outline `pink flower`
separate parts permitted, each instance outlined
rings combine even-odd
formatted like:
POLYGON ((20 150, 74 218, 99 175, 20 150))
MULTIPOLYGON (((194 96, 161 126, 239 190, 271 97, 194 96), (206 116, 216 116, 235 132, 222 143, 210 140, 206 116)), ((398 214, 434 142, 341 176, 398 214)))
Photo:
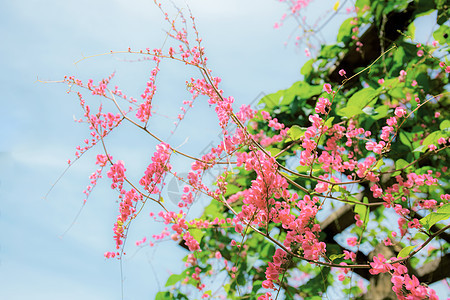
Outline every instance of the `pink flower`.
POLYGON ((408 225, 409 228, 421 228, 422 226, 419 222, 417 218, 414 218, 413 221, 409 222, 408 225))
POLYGON ((188 230, 183 236, 183 239, 191 252, 192 251, 200 250, 199 242, 193 237, 190 234, 188 230))
POLYGON ((328 187, 328 183, 320 182, 316 185, 315 190, 315 191, 319 193, 323 193, 327 191, 328 187))
POLYGON ((354 252, 350 252, 346 250, 342 251, 344 252, 344 259, 348 259, 353 261, 354 262, 356 258, 356 254, 354 252))
MULTIPOLYGON (((108 159, 106 155, 102 155, 101 154, 97 155, 96 165, 97 164, 101 166, 101 167, 105 166, 108 161, 108 159)), ((112 159, 111 155, 109 158, 112 159)))
POLYGON ((410 290, 411 291, 415 288, 419 286, 419 282, 417 278, 416 278, 413 274, 411 278, 407 273, 404 278, 404 282, 406 289, 410 290))
POLYGON ((318 113, 326 114, 326 108, 330 106, 331 104, 329 100, 329 99, 321 97, 320 97, 317 102, 315 110, 317 114, 318 113))
POLYGON ((267 120, 271 120, 271 118, 269 112, 265 111, 261 111, 261 116, 262 114, 263 119, 267 120))
POLYGON ((356 222, 356 226, 358 227, 362 227, 363 226, 363 222, 360 218, 360 215, 358 214, 356 214, 354 218, 355 218, 356 222))
POLYGON ((348 245, 353 247, 356 246, 357 242, 357 238, 355 237, 351 237, 347 239, 347 243, 348 245))
POLYGON ((397 119, 394 117, 392 117, 390 118, 385 122, 390 126, 395 126, 397 123, 397 119))
POLYGON ((400 74, 398 78, 399 82, 405 82, 406 75, 407 75, 406 71, 402 70, 401 69, 400 74))
POLYGON ((382 254, 381 253, 379 254, 373 258, 373 261, 374 262, 370 263, 371 267, 373 268, 368 271, 373 275, 376 275, 380 273, 384 273, 389 271, 393 267, 389 264, 386 264, 386 260, 382 254))
POLYGON ((385 238, 387 239, 383 239, 385 240, 383 241, 385 246, 392 246, 393 244, 389 238, 385 238))
POLYGON ((418 49, 417 54, 418 57, 422 57, 424 55, 424 51, 423 50, 419 50, 418 49))
POLYGON ((307 48, 305 48, 305 55, 308 57, 312 56, 311 55, 310 50, 307 48))
POLYGON ((378 82, 380 85, 384 83, 384 79, 382 78, 378 80, 378 82))
POLYGON ((397 107, 395 110, 394 114, 398 117, 399 117, 399 118, 404 116, 405 114, 406 116, 406 111, 405 109, 401 107, 397 107))
POLYGON ((346 74, 345 70, 343 69, 342 68, 339 72, 340 77, 341 76, 345 76, 346 74))
POLYGON ((323 87, 325 91, 329 94, 333 93, 332 92, 332 89, 330 84, 324 84, 323 87))

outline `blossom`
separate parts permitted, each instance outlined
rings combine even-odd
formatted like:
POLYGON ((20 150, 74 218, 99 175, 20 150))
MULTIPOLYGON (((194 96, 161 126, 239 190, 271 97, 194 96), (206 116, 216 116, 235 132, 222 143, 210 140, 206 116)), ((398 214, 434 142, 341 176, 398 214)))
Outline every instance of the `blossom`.
POLYGON ((322 182, 320 182, 316 185, 315 190, 315 191, 319 193, 323 193, 327 191, 328 189, 328 183, 322 182))
POLYGON ((305 55, 308 57, 312 56, 311 55, 311 53, 309 49, 307 48, 305 48, 305 55))
POLYGON ((356 246, 357 242, 357 238, 355 237, 349 237, 351 238, 347 238, 347 243, 348 245, 353 247, 356 246))
POLYGON ((391 265, 386 263, 386 260, 384 256, 381 253, 377 255, 379 256, 374 256, 373 260, 374 261, 370 263, 370 266, 373 268, 368 271, 373 275, 376 275, 380 273, 384 273, 389 271, 392 267, 391 265))
POLYGON ((398 117, 399 117, 399 118, 404 116, 405 114, 406 116, 406 111, 405 109, 401 107, 397 107, 395 110, 394 114, 398 117))
POLYGON ((325 91, 329 94, 333 93, 332 92, 332 89, 330 84, 324 84, 323 87, 325 91))
POLYGON ((362 227, 363 226, 363 222, 360 218, 360 215, 358 214, 356 214, 354 218, 355 218, 356 222, 356 226, 358 227, 362 227))
POLYGON ((399 82, 405 82, 405 77, 406 79, 407 72, 403 70, 402 71, 401 69, 400 74, 398 78, 399 82))
POLYGON ((331 104, 331 102, 326 98, 320 97, 317 102, 315 109, 316 113, 320 113, 325 114, 327 113, 326 108, 328 108, 331 104))

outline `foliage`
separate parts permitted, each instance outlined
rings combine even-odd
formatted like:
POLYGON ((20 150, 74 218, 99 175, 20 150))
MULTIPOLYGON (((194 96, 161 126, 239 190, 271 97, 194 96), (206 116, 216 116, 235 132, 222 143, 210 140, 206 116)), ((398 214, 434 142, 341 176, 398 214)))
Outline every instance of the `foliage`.
MULTIPOLYGON (((263 109, 255 112, 249 105, 234 111, 232 97, 225 98, 218 78, 207 68, 205 53, 193 21, 195 41, 189 40, 187 27, 181 27, 165 13, 170 28, 169 35, 178 45, 165 53, 161 49, 127 52, 150 57, 156 64, 140 101, 126 96, 118 89, 108 89, 112 76, 96 84, 67 77, 63 82, 108 99, 116 106, 118 114, 95 112, 85 102, 81 92, 77 93, 92 135, 80 149, 77 157, 98 143, 103 145, 103 152, 96 157, 100 168, 91 179, 94 186, 106 166, 114 189, 119 192, 119 213, 114 228, 115 250, 104 256, 121 258, 129 226, 149 200, 162 207, 158 217, 171 227, 155 240, 172 238, 190 251, 185 260, 186 268, 182 273, 172 275, 166 283, 170 290, 158 293, 157 299, 191 299, 223 296, 227 299, 264 299, 287 298, 320 299, 333 288, 354 297, 363 297, 370 287, 365 279, 389 272, 396 297, 403 299, 409 295, 415 299, 435 298, 434 290, 419 284, 417 278, 404 267, 415 268, 448 253, 448 241, 440 238, 449 227, 449 157, 450 133, 448 85, 450 68, 447 58, 449 53, 448 10, 445 1, 381 1, 357 0, 353 16, 342 23, 334 45, 323 45, 317 54, 300 69, 304 78, 288 88, 262 98, 263 109), (182 104, 190 108, 198 96, 206 96, 209 104, 214 106, 224 140, 199 159, 175 149, 152 133, 149 128, 159 66, 162 60, 175 60, 198 69, 201 76, 186 82, 193 99, 182 104), (126 121, 160 142, 140 181, 134 182, 127 177, 124 161, 112 159, 104 139, 110 132, 126 121), (186 184, 179 203, 180 212, 169 211, 162 200, 165 178, 170 174, 186 184), (421 44, 414 41, 414 18, 432 13, 437 15, 433 44, 421 44), (405 30, 394 40, 385 39, 383 33, 393 13, 406 13, 405 30), (199 193, 212 199, 200 219, 189 220, 186 214, 199 193), (191 171, 186 177, 179 176, 170 164, 176 154, 193 160, 191 171), (339 69, 340 63, 349 55, 363 59, 375 52, 377 58, 364 66, 353 65, 353 69, 339 69), (379 53, 364 43, 371 24, 380 30, 379 53), (212 186, 208 186, 202 177, 214 167, 222 170, 212 186), (398 253, 388 258, 375 250, 381 243, 398 253), (430 253, 424 258, 414 260, 421 250, 430 253), (122 109, 120 103, 129 103, 130 110, 122 109), (339 73, 339 81, 333 80, 333 71, 339 73), (338 233, 332 230, 333 223, 338 224, 338 233), (348 212, 339 217, 336 212, 348 212)), ((182 25, 188 22, 180 11, 182 25)), ((186 107, 178 120, 183 120, 186 107)))

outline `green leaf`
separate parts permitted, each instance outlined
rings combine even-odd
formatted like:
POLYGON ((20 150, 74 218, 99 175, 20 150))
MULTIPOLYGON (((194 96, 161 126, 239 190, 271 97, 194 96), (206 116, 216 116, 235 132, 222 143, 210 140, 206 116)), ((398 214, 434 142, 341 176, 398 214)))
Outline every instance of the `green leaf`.
POLYGON ((349 118, 356 116, 362 113, 363 112, 361 108, 356 107, 352 106, 348 106, 341 109, 336 113, 340 116, 341 116, 349 118))
POLYGON ((164 291, 166 292, 158 292, 155 297, 155 300, 162 300, 173 299, 173 295, 168 291, 164 291))
POLYGON ((259 259, 259 255, 249 255, 251 254, 247 255, 247 270, 245 271, 249 272, 254 266, 255 262, 259 259))
POLYGON ((329 257, 333 262, 335 259, 336 259, 344 257, 346 255, 343 253, 341 254, 334 254, 329 257))
POLYGON ((280 91, 265 96, 260 100, 259 104, 265 104, 266 109, 270 111, 271 110, 276 106, 278 105, 280 99, 283 95, 284 94, 284 90, 280 90, 280 91))
MULTIPOLYGON (((204 215, 212 219, 218 218, 222 218, 223 216, 220 212, 222 205, 221 203, 215 200, 212 200, 210 204, 206 207, 204 211, 204 215)), ((227 190, 227 195, 228 193, 228 188, 227 190)))
MULTIPOLYGON (((330 279, 328 276, 330 272, 330 268, 323 268, 319 271, 321 272, 315 276, 307 281, 304 285, 301 286, 297 289, 299 290, 310 295, 317 295, 321 292, 326 289, 329 284, 330 279)), ((311 297, 306 298, 308 299, 317 299, 313 297, 315 296, 311 297)), ((322 299, 321 296, 320 298, 316 298, 318 299, 322 299)))
POLYGON ((366 107, 361 110, 366 114, 371 116, 376 115, 378 114, 373 107, 366 107))
POLYGON ((397 258, 404 258, 408 256, 411 252, 417 245, 412 245, 414 246, 408 246, 404 248, 398 253, 397 258))
POLYGON ((308 99, 312 97, 312 96, 319 95, 322 91, 323 87, 320 85, 311 85, 305 82, 301 81, 300 81, 296 83, 291 87, 291 88, 295 89, 295 93, 299 97, 303 99, 308 99))
POLYGON ((405 97, 406 96, 403 88, 398 87, 389 90, 388 93, 390 95, 394 98, 401 99, 405 97))
POLYGON ((187 276, 183 274, 172 274, 167 280, 166 284, 165 285, 166 287, 174 285, 182 280, 187 276))
POLYGON ((280 106, 284 106, 286 107, 290 104, 297 98, 304 99, 308 99, 315 95, 319 95, 322 91, 322 86, 318 85, 311 85, 307 83, 302 81, 298 81, 289 88, 285 90, 281 90, 275 93, 270 94, 265 96, 260 100, 259 104, 265 104, 265 109, 268 111, 272 111, 275 107, 280 106))
POLYGON ((306 131, 306 129, 301 127, 297 125, 293 125, 287 132, 287 133, 289 136, 293 141, 297 140, 301 137, 303 136, 306 131))
POLYGON ((406 34, 412 38, 410 39, 414 39, 415 37, 415 32, 416 30, 414 22, 412 22, 408 27, 406 34))
POLYGON ((411 138, 409 138, 407 134, 405 132, 401 131, 399 136, 400 138, 401 143, 409 147, 411 146, 411 138))
POLYGON ((351 96, 345 108, 339 110, 337 114, 341 116, 344 116, 349 118, 353 116, 361 114, 363 112, 362 109, 372 101, 376 97, 380 94, 378 91, 370 87, 357 92, 351 96))
POLYGON ((367 211, 367 206, 360 204, 355 204, 355 207, 354 212, 360 216, 363 221, 365 216, 365 215, 367 211))
POLYGON ((415 0, 417 9, 415 12, 416 14, 416 18, 422 16, 427 15, 433 11, 435 7, 435 5, 434 1, 424 0, 415 0))
POLYGON ((437 140, 442 137, 444 137, 444 135, 443 133, 439 131, 435 131, 427 136, 424 140, 422 144, 422 145, 427 148, 425 150, 427 149, 429 145, 433 144, 437 144, 437 140))
POLYGON ((429 91, 430 87, 429 78, 426 72, 429 70, 425 70, 424 72, 419 72, 421 73, 417 74, 415 78, 418 84, 425 92, 429 91))
POLYGON ((336 117, 329 117, 324 124, 324 126, 328 126, 326 127, 331 128, 333 123, 332 123, 335 118, 336 117))
POLYGON ((371 5, 371 1, 369 0, 357 0, 355 4, 355 7, 360 8, 357 11, 358 16, 360 17, 362 15, 363 9, 366 6, 370 7, 371 5))
POLYGON ((413 150, 413 152, 423 152, 428 148, 423 145, 422 145, 418 147, 413 150))
POLYGON ((199 229, 189 229, 189 233, 190 233, 192 237, 200 243, 203 236, 204 236, 205 232, 199 229))
POLYGON ((383 105, 378 107, 375 109, 376 114, 371 116, 374 120, 378 120, 387 116, 390 109, 387 105, 383 105))
POLYGON ((406 160, 400 159, 398 159, 395 163, 395 169, 397 170, 402 169, 409 164, 406 160))
POLYGON ((272 147, 267 150, 270 152, 271 156, 276 156, 280 151, 281 153, 281 149, 277 148, 274 148, 272 147))
POLYGON ((440 123, 440 130, 444 131, 448 131, 450 128, 450 120, 446 120, 448 119, 445 120, 440 123))
POLYGON ((445 45, 445 44, 450 42, 450 37, 448 33, 450 32, 450 27, 446 25, 441 25, 438 30, 436 30, 433 34, 434 39, 438 41, 440 45, 445 45))
POLYGON ((437 19, 437 24, 440 25, 444 24, 446 22, 450 19, 450 14, 447 6, 446 3, 447 0, 436 0, 437 8, 438 8, 437 19))
POLYGON ((259 250, 260 256, 261 257, 272 257, 275 252, 275 248, 272 244, 264 243, 263 243, 260 252, 259 250))
POLYGON ((337 37, 337 43, 342 42, 346 42, 349 40, 352 33, 352 27, 355 26, 351 24, 351 23, 354 18, 353 17, 345 20, 340 27, 337 37), (344 38, 347 37, 347 39, 344 38))
POLYGON ((357 92, 350 98, 347 105, 350 106, 350 105, 355 106, 362 108, 364 107, 370 102, 377 96, 378 96, 379 92, 374 89, 370 87, 368 87, 357 92))
POLYGON ((320 57, 330 59, 328 58, 333 58, 337 56, 343 49, 340 47, 336 45, 329 45, 325 46, 322 46, 322 48, 320 52, 320 57))
MULTIPOLYGON (((367 224, 369 220, 369 215, 370 211, 368 208, 368 206, 360 204, 355 204, 354 212, 358 214, 363 222, 364 222, 364 226, 367 225, 367 224)), ((362 202, 367 204, 368 202, 368 198, 366 197, 365 196, 362 202)), ((357 231, 363 230, 361 228, 357 227, 356 226, 357 231)))
POLYGON ((301 71, 300 71, 302 75, 306 76, 306 75, 310 74, 313 69, 313 67, 314 59, 311 59, 309 60, 305 63, 301 69, 301 71))
POLYGON ((383 159, 380 159, 377 163, 374 168, 374 170, 379 170, 380 168, 384 163, 383 159))
MULTIPOLYGON (((360 200, 355 197, 351 196, 348 196, 347 199, 348 200, 355 202, 360 202, 360 200)), ((347 203, 350 205, 356 205, 353 203, 347 203)))
POLYGON ((430 214, 420 220, 420 223, 428 230, 435 224, 440 221, 446 219, 446 220, 450 219, 450 203, 448 203, 441 207, 435 212, 430 213, 430 214))

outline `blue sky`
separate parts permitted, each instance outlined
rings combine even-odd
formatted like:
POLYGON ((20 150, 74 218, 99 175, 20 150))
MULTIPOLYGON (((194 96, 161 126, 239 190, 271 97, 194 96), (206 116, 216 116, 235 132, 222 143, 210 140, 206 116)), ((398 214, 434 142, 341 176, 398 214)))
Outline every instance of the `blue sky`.
MULTIPOLYGON (((43 197, 66 167, 66 159, 73 159, 75 147, 81 143, 89 132, 86 127, 73 122, 73 116, 82 116, 75 94, 66 94, 67 87, 61 84, 36 82, 37 78, 44 80, 60 80, 65 75, 74 75, 84 80, 91 78, 97 81, 115 71, 117 75, 113 82, 130 95, 139 96, 145 86, 151 66, 145 63, 123 61, 135 59, 131 56, 104 56, 73 63, 82 57, 117 50, 162 47, 167 27, 152 0, 81 0, 51 1, 16 0, 0 2, 0 76, 2 117, 0 121, 0 233, 0 299, 121 299, 120 285, 121 275, 118 261, 104 259, 103 253, 113 249, 112 229, 117 213, 116 196, 106 180, 96 188, 75 223, 71 225, 82 204, 83 190, 88 183, 88 177, 95 169, 95 150, 82 157, 60 180, 47 198, 43 197)), ((222 88, 227 96, 232 95, 238 104, 250 103, 263 92, 267 94, 288 87, 300 78, 300 68, 307 58, 291 44, 283 46, 296 23, 289 23, 276 31, 273 26, 285 11, 285 6, 277 1, 238 0, 186 1, 193 11, 213 73, 222 78, 222 88)), ((133 241, 159 233, 163 226, 147 217, 149 211, 158 208, 151 205, 142 217, 134 223, 130 231, 126 258, 123 265, 124 299, 152 299, 169 275, 182 269, 181 258, 187 253, 170 242, 137 251, 133 241)), ((178 64, 164 64, 158 78, 157 113, 151 129, 163 138, 167 137, 182 100, 189 99, 184 83, 194 72, 178 64)), ((183 126, 171 139, 172 145, 180 145, 188 138, 182 149, 196 156, 212 140, 217 142, 218 127, 215 123, 213 110, 200 100, 196 109, 187 117, 183 126)), ((126 126, 109 139, 115 157, 125 160, 130 177, 139 178, 143 172, 142 162, 148 161, 156 143, 126 126)), ((187 169, 186 161, 173 162, 179 170, 187 169)), ((332 26, 323 32, 334 37, 338 28, 332 26)), ((321 1, 321 7, 332 7, 335 1, 321 1)), ((180 7, 185 7, 184 1, 175 1, 180 7)), ((169 12, 175 12, 168 4, 169 12)))

